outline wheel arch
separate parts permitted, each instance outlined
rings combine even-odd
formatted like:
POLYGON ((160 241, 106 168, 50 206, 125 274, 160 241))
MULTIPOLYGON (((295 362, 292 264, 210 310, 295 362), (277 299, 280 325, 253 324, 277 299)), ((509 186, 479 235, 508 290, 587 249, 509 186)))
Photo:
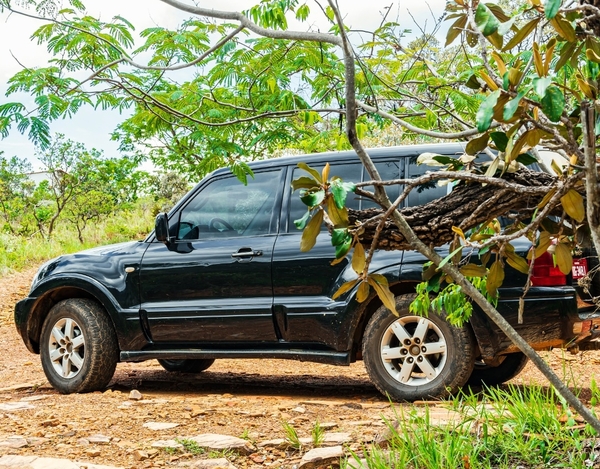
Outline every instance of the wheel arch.
POLYGON ((40 338, 42 330, 42 326, 45 319, 54 305, 65 299, 78 298, 90 299, 98 303, 106 313, 115 332, 118 330, 115 323, 114 315, 117 309, 106 292, 104 292, 101 286, 95 285, 89 281, 85 282, 80 279, 77 285, 66 285, 58 279, 53 279, 53 281, 42 284, 37 287, 35 292, 31 293, 38 298, 31 308, 27 323, 27 337, 30 343, 30 349, 35 353, 39 354, 40 348, 40 338))

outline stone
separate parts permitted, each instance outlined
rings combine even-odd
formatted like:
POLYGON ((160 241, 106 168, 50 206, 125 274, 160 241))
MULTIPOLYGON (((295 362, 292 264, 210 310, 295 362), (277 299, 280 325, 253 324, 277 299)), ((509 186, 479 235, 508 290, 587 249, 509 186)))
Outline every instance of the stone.
POLYGON ((58 426, 60 423, 59 419, 55 418, 51 418, 41 422, 40 425, 43 427, 58 426))
POLYGON ((180 443, 175 440, 171 439, 169 440, 160 440, 153 442, 151 446, 154 448, 171 448, 182 449, 185 447, 180 443))
POLYGON ((10 412, 14 411, 34 409, 34 406, 30 404, 27 402, 6 402, 8 403, 4 403, 0 404, 0 410, 10 412))
POLYGON ((136 391, 135 389, 130 392, 129 397, 130 400, 134 400, 138 401, 143 399, 143 397, 141 393, 137 390, 136 391))
POLYGON ((194 461, 191 465, 186 466, 195 469, 238 469, 234 465, 225 458, 217 458, 215 459, 205 459, 194 461))
POLYGON ((257 444, 258 447, 262 448, 267 447, 271 447, 282 448, 287 446, 286 441, 285 439, 281 438, 279 439, 266 440, 257 444))
POLYGON ((35 456, 23 456, 5 455, 0 458, 0 469, 81 469, 80 465, 65 459, 39 457, 35 456))
POLYGON ((97 457, 101 455, 101 451, 97 449, 90 449, 86 450, 85 454, 90 457, 97 457))
POLYGON ((21 402, 29 402, 43 400, 48 398, 50 396, 46 395, 33 395, 35 396, 30 396, 20 399, 21 402))
POLYGON ((77 440, 77 444, 80 446, 88 446, 90 445, 90 441, 88 439, 84 438, 80 438, 77 440))
POLYGON ((323 445, 333 446, 340 445, 347 443, 352 441, 352 436, 348 433, 326 433, 322 442, 323 445))
POLYGON ((105 465, 89 463, 87 462, 76 462, 76 464, 80 466, 80 469, 124 469, 122 466, 118 467, 105 465))
POLYGON ((245 455, 253 453, 255 450, 252 444, 251 444, 246 440, 232 436, 216 434, 202 434, 197 436, 188 438, 189 439, 196 442, 200 447, 208 448, 214 450, 233 450, 245 455))
POLYGON ((302 414, 306 412, 306 409, 304 407, 300 406, 293 408, 292 411, 297 413, 301 413, 302 414))
POLYGON ((149 459, 149 456, 147 452, 140 450, 136 450, 133 454, 135 459, 138 461, 141 461, 149 459))
POLYGON ((334 447, 317 448, 310 450, 303 456, 299 465, 299 469, 310 469, 317 468, 339 463, 339 459, 343 457, 344 455, 342 446, 332 446, 334 447))
POLYGON ((143 424, 143 427, 148 428, 148 429, 157 431, 162 430, 166 430, 174 428, 180 425, 178 423, 158 422, 147 422, 143 424))
POLYGON ((0 447, 17 449, 25 447, 29 445, 28 441, 24 437, 20 436, 12 436, 0 441, 0 447))
POLYGON ((92 444, 109 444, 111 440, 111 438, 104 435, 99 434, 95 434, 95 435, 90 436, 86 439, 92 444))
POLYGON ((0 393, 16 391, 19 391, 32 388, 36 385, 35 384, 25 383, 23 384, 18 384, 7 387, 4 387, 0 388, 0 393))

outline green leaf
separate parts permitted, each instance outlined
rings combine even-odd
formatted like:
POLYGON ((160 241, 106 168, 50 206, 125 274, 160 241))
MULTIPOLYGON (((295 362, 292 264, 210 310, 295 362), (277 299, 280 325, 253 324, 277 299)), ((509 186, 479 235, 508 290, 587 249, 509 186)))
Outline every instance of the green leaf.
POLYGON ((527 153, 524 153, 519 155, 516 159, 516 161, 526 166, 533 164, 538 162, 538 160, 533 156, 527 153))
POLYGON ((325 190, 319 190, 314 192, 310 191, 306 191, 301 194, 300 198, 303 203, 309 207, 313 207, 318 205, 324 200, 325 194, 325 190))
POLYGON ((502 284, 504 280, 504 268, 499 260, 493 263, 491 267, 487 278, 486 287, 487 292, 492 296, 495 297, 497 296, 497 290, 502 284))
POLYGON ((327 198, 327 213, 330 219, 336 228, 346 228, 349 223, 348 216, 348 212, 345 207, 340 209, 338 208, 333 200, 331 196, 327 198))
POLYGON ((349 251, 352 245, 352 239, 350 236, 341 244, 336 246, 335 253, 336 260, 337 259, 341 259, 346 256, 346 255, 349 251))
POLYGON ((573 189, 570 189, 565 195, 561 197, 561 203, 565 211, 569 216, 575 220, 580 223, 584 220, 585 216, 585 209, 583 197, 579 193, 573 189))
POLYGON ((464 276, 469 277, 483 277, 487 274, 487 270, 484 266, 471 263, 461 266, 460 271, 464 276))
POLYGON ((321 181, 322 182, 321 178, 321 174, 316 170, 312 168, 305 163, 301 162, 297 164, 298 167, 310 173, 320 185, 321 181))
MULTIPOLYGON (((489 94, 486 98, 481 104, 477 112, 476 117, 477 127, 479 132, 484 132, 489 129, 492 121, 494 111, 494 107, 496 104, 500 95, 501 91, 499 89, 489 94)), ((481 7, 482 3, 479 4, 481 7)))
POLYGON ((450 261, 457 253, 463 249, 463 248, 464 247, 460 246, 451 253, 446 256, 439 265, 438 268, 439 269, 440 269, 450 261))
POLYGON ((333 246, 337 246, 343 244, 350 236, 348 232, 347 228, 336 228, 332 230, 331 239, 331 243, 333 246))
POLYGON ((313 248, 316 242, 317 237, 320 232, 321 225, 323 220, 323 210, 318 210, 313 216, 310 221, 307 225, 302 234, 300 245, 300 249, 302 252, 306 252, 313 248))
POLYGON ((503 119, 506 121, 512 119, 518 108, 521 100, 526 93, 520 92, 516 97, 506 103, 504 107, 503 114, 503 119))
POLYGON ((301 230, 305 228, 307 222, 310 216, 310 210, 307 210, 307 211, 302 218, 293 221, 297 229, 301 230))
POLYGON ((507 33, 512 29, 517 18, 517 16, 514 16, 509 20, 505 22, 500 24, 498 28, 498 34, 502 36, 503 36, 507 33))
POLYGON ((552 20, 555 17, 559 10, 562 2, 562 0, 546 0, 544 4, 544 11, 545 15, 548 20, 552 20))
POLYGON ((490 136, 496 147, 499 151, 504 152, 508 143, 508 138, 505 132, 491 132, 490 136))
POLYGON ((524 25, 511 39, 504 47, 503 50, 506 51, 511 49, 515 47, 521 43, 532 31, 534 31, 537 25, 541 18, 535 18, 524 25))
POLYGON ((466 146, 465 150, 468 155, 476 155, 487 147, 488 143, 490 137, 488 133, 486 133, 469 141, 466 146))
POLYGON ((360 303, 364 302, 368 297, 370 291, 370 287, 368 282, 363 280, 360 284, 358 288, 356 296, 356 300, 360 303))
POLYGON ((293 191, 300 189, 311 189, 319 186, 319 184, 316 180, 308 176, 304 176, 299 178, 292 181, 291 185, 293 191))
POLYGON ((396 309, 395 300, 393 293, 389 290, 389 285, 386 278, 379 274, 372 274, 367 277, 368 282, 375 290, 378 296, 386 308, 388 308, 395 316, 399 316, 399 315, 396 309))
POLYGON ((352 268, 358 275, 362 274, 365 268, 366 262, 366 257, 365 250, 359 240, 354 246, 354 252, 352 258, 352 268))
POLYGON ((541 78, 537 77, 533 79, 533 88, 536 93, 540 99, 544 97, 547 89, 552 83, 552 77, 543 77, 541 78))
POLYGON ((446 39, 445 48, 449 45, 461 34, 465 27, 468 19, 466 14, 461 14, 458 18, 450 27, 447 34, 446 39))
POLYGON ((563 243, 558 243, 556 247, 554 254, 554 259, 556 264, 561 272, 565 275, 571 274, 573 260, 570 249, 567 245, 563 243))
POLYGON ((354 279, 349 281, 348 281, 341 285, 335 293, 333 294, 332 299, 335 300, 342 295, 350 290, 355 286, 359 279, 354 279))
POLYGON ((555 122, 559 122, 565 106, 565 99, 561 90, 553 85, 547 88, 546 93, 542 99, 541 98, 542 109, 550 121, 555 122))
POLYGON ((345 207, 346 198, 348 192, 353 192, 356 188, 355 184, 351 183, 344 182, 338 178, 334 178, 331 182, 331 192, 336 205, 340 209, 345 207))
POLYGON ((526 260, 518 255, 513 251, 505 251, 507 263, 516 270, 527 275, 529 271, 529 266, 526 260))
POLYGON ((488 7, 481 1, 478 5, 475 16, 475 22, 478 28, 479 28, 485 37, 489 36, 497 31, 500 25, 500 23, 496 17, 488 7))

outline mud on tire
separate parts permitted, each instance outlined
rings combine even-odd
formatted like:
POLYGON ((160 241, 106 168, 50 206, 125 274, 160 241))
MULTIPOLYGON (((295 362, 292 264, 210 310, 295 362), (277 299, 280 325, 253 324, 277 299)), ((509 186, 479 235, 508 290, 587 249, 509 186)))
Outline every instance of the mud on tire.
POLYGON ((391 399, 412 401, 419 399, 444 397, 455 392, 466 383, 472 372, 475 358, 475 340, 470 326, 454 327, 447 323, 443 316, 430 312, 428 317, 414 316, 408 309, 416 295, 412 294, 396 297, 396 307, 400 317, 394 316, 384 305, 378 309, 367 324, 363 340, 363 359, 369 376, 381 393, 389 395, 391 399))
POLYGON ((42 366, 47 378, 52 386, 63 394, 89 392, 104 389, 113 376, 119 357, 118 343, 113 326, 104 309, 94 300, 77 298, 60 301, 50 311, 43 324, 40 342, 40 351, 42 366))

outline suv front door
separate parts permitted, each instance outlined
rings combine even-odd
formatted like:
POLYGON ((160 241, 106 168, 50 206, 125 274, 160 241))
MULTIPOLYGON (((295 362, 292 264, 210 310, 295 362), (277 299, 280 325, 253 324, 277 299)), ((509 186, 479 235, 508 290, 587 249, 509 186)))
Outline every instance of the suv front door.
POLYGON ((172 232, 177 238, 168 245, 152 242, 142 260, 140 282, 142 317, 154 342, 181 344, 203 343, 270 342, 276 341, 272 315, 273 294, 271 268, 273 248, 277 234, 282 187, 283 169, 259 172, 245 185, 231 175, 211 180, 181 209, 171 218, 172 232))

